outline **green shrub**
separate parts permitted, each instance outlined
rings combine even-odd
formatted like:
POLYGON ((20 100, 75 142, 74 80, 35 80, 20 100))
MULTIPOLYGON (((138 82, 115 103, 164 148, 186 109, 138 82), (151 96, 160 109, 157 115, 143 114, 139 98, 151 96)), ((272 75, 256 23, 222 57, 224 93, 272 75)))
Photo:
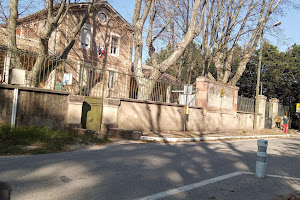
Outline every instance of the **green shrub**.
POLYGON ((12 153, 10 154, 31 153, 43 153, 60 151, 65 149, 66 145, 73 144, 80 141, 86 144, 91 143, 100 143, 104 142, 93 135, 78 136, 76 133, 67 131, 49 129, 48 127, 41 128, 35 127, 22 127, 12 128, 8 125, 0 124, 0 154, 5 154, 12 153), (22 146, 34 146, 37 148, 26 150, 22 149, 22 146))

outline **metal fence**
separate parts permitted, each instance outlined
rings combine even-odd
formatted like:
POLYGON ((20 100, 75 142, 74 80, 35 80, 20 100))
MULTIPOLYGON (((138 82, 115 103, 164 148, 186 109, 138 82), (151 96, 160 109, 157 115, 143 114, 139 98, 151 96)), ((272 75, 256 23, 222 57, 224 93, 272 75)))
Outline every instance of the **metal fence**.
POLYGON ((0 84, 18 84, 27 87, 34 87, 52 90, 66 91, 72 94, 103 98, 128 98, 154 101, 172 103, 179 103, 179 93, 174 91, 182 90, 184 84, 177 83, 175 80, 167 80, 162 77, 157 80, 152 80, 146 77, 138 77, 131 73, 125 73, 123 69, 119 68, 106 70, 100 63, 94 62, 94 65, 86 62, 80 62, 48 56, 46 57, 41 57, 37 54, 27 52, 19 50, 12 51, 4 47, 0 47, 0 84), (38 66, 37 64, 38 58, 42 60, 38 66), (14 79, 17 75, 18 79, 14 79), (23 80, 19 79, 23 76, 23 80))
POLYGON ((237 109, 238 111, 247 112, 253 112, 254 114, 255 106, 255 99, 243 97, 239 96, 238 99, 237 109))
POLYGON ((280 104, 278 104, 278 116, 281 116, 288 115, 289 110, 289 106, 284 106, 280 104))

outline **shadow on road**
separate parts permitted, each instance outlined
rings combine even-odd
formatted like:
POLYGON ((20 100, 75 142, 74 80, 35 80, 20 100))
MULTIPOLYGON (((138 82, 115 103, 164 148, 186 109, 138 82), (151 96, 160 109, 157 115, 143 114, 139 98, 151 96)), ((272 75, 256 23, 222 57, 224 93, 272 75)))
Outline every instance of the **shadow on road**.
MULTIPOLYGON (((14 188, 12 192, 12 199, 54 199, 134 199, 154 194, 237 171, 248 171, 255 172, 256 150, 257 152, 256 140, 249 140, 245 141, 231 141, 196 143, 166 144, 141 144, 119 145, 109 145, 104 148, 97 150, 69 152, 44 155, 0 157, 0 173, 1 181, 9 182, 14 188)), ((280 139, 278 140, 269 140, 267 173, 293 177, 300 177, 299 171, 300 167, 300 139, 280 139)), ((283 195, 288 191, 296 191, 290 181, 280 180, 285 188, 274 191, 274 195, 283 195)), ((192 192, 185 192, 180 195, 168 197, 172 199, 197 199, 192 192)), ((212 188, 211 194, 221 192, 212 188)), ((232 194, 230 187, 226 192, 232 194)), ((198 187, 197 191, 203 189, 198 187)), ((239 184, 244 184, 240 180, 239 184)), ((215 197, 219 195, 211 195, 215 197)))

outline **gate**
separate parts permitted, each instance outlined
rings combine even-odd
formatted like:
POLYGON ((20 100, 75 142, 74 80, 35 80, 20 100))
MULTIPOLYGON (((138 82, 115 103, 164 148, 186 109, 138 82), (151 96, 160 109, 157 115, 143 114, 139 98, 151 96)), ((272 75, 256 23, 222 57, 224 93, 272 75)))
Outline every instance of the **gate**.
POLYGON ((95 131, 100 131, 101 124, 103 99, 100 98, 86 97, 82 108, 82 128, 95 131))
POLYGON ((264 128, 267 129, 271 129, 272 127, 272 117, 270 117, 270 111, 269 113, 270 109, 270 104, 267 100, 266 104, 265 113, 265 119, 264 128))
POLYGON ((82 116, 81 123, 83 128, 88 130, 99 131, 101 130, 102 117, 103 105, 103 83, 105 71, 103 69, 99 69, 95 67, 85 64, 83 68, 81 65, 80 74, 80 82, 79 80, 80 88, 80 93, 85 96, 85 100, 82 107, 82 116))

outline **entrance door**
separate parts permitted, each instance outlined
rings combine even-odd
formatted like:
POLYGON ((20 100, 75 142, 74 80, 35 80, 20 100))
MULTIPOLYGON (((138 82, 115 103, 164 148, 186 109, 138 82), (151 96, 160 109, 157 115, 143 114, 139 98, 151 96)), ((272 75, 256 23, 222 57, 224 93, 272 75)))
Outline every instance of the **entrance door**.
POLYGON ((85 100, 83 104, 82 111, 82 128, 89 130, 98 131, 102 130, 101 129, 102 116, 103 100, 102 98, 86 97, 85 96, 85 100))

